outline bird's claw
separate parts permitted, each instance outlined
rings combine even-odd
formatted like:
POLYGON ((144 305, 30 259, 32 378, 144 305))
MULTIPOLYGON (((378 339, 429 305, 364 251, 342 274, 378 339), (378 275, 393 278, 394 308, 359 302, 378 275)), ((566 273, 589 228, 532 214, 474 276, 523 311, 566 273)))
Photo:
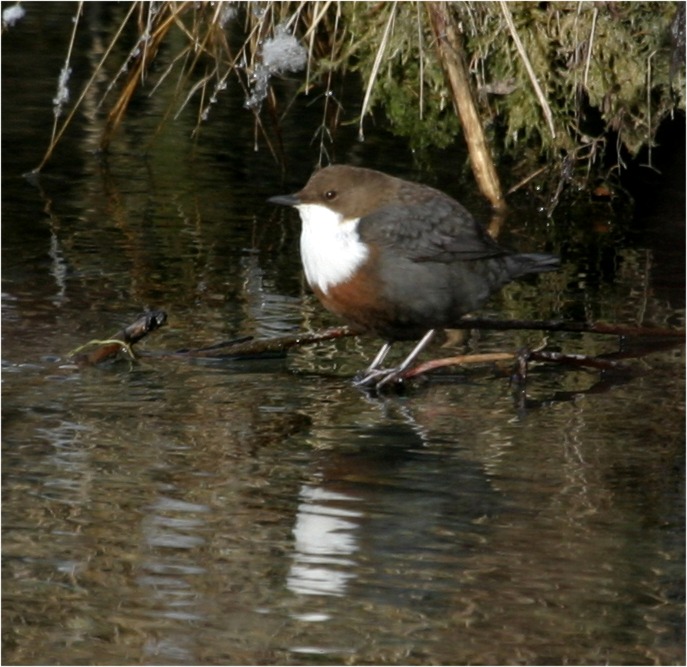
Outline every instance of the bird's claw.
POLYGON ((388 369, 377 369, 366 372, 362 377, 357 377, 354 381, 354 385, 358 387, 369 387, 378 390, 386 385, 393 383, 402 379, 403 373, 403 369, 397 368, 392 368, 388 369))

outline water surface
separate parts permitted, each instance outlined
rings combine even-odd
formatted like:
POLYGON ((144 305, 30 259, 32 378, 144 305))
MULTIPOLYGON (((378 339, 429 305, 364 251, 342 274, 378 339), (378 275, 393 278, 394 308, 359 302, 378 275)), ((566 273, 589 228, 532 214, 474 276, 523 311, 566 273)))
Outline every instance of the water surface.
MULTIPOLYGON (((243 335, 272 336, 334 324, 302 284, 296 216, 266 204, 267 197, 303 184, 319 155, 305 121, 285 128, 285 149, 292 159, 286 180, 264 146, 252 151, 252 127, 238 95, 218 107, 198 140, 189 138, 195 119, 192 108, 149 144, 151 130, 166 109, 163 96, 143 99, 124 125, 106 159, 94 153, 103 121, 99 115, 79 117, 35 188, 20 176, 39 162, 48 137, 54 89, 71 9, 59 4, 3 36, 3 661, 7 664, 517 664, 684 664, 684 361, 682 347, 656 351, 628 361, 634 372, 619 375, 552 367, 534 369, 524 396, 490 367, 458 371, 395 396, 373 398, 351 386, 351 377, 368 362, 379 341, 354 338, 290 352, 286 358, 204 363, 156 356, 80 370, 68 361, 69 350, 130 323, 144 307, 165 308, 170 323, 140 345, 149 352, 204 345, 243 335)), ((684 176, 677 171, 646 194, 636 217, 619 220, 600 209, 592 220, 561 209, 550 222, 523 208, 512 215, 507 230, 515 244, 562 253, 563 270, 510 287, 487 307, 492 316, 561 317, 684 326, 684 176)), ((456 183, 451 152, 430 171, 417 170, 405 146, 371 130, 364 145, 343 131, 335 157, 439 185, 480 213, 485 210, 467 184, 456 183)), ((539 333, 482 332, 469 339, 469 351, 508 351, 543 342, 539 333)), ((570 353, 610 354, 632 343, 587 335, 556 334, 548 345, 570 353)), ((305 120, 321 113, 314 104, 301 112, 305 120)))

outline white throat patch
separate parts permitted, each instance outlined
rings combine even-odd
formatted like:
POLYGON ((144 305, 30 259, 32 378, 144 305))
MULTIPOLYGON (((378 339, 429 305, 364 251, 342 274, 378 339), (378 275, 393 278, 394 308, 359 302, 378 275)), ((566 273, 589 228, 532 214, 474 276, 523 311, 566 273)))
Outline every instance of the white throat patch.
POLYGON ((341 215, 324 206, 316 204, 302 204, 297 206, 302 220, 302 230, 300 242, 302 260, 307 281, 312 288, 316 287, 326 294, 331 286, 347 281, 369 255, 365 245, 361 242, 357 232, 358 218, 344 221, 341 215))

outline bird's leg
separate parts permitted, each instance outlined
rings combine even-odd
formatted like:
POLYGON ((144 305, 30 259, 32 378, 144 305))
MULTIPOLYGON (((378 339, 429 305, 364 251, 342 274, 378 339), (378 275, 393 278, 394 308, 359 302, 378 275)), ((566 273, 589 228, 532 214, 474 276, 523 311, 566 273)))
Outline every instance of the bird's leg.
POLYGON ((377 369, 379 365, 383 362, 391 348, 391 343, 386 342, 381 348, 372 362, 365 372, 366 376, 377 369))
POLYGON ((373 384, 378 389, 386 384, 395 380, 409 367, 431 340, 435 333, 435 329, 430 329, 423 337, 411 352, 400 365, 391 369, 380 369, 376 368, 382 363, 390 348, 390 344, 386 343, 375 358, 362 379, 355 382, 356 386, 367 386, 373 384))
POLYGON ((435 334, 435 329, 430 329, 423 337, 401 364, 391 372, 380 380, 376 385, 377 389, 390 382, 398 378, 413 362, 422 351, 429 343, 435 334))

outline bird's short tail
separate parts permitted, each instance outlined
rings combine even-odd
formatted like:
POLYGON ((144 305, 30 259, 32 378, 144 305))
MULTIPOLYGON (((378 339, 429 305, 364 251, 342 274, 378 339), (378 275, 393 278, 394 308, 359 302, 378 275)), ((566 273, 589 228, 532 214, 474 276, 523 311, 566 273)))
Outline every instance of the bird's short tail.
POLYGON ((560 259, 555 256, 543 253, 526 253, 512 256, 512 259, 516 261, 521 274, 545 272, 556 270, 560 267, 560 259))

